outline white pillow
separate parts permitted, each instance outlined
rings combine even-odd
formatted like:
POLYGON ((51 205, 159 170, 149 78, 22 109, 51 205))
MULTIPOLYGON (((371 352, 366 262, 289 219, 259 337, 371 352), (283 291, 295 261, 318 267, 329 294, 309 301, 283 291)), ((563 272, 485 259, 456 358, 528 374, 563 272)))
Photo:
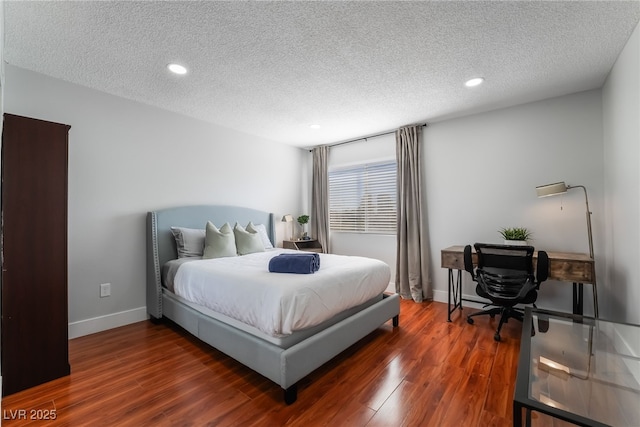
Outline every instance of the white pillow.
POLYGON ((260 252, 264 252, 264 246, 261 238, 258 232, 251 232, 245 229, 237 223, 236 223, 233 230, 235 237, 236 247, 238 255, 244 255, 252 253, 260 252))
POLYGON ((236 256, 236 245, 234 235, 230 225, 226 223, 219 229, 212 223, 208 220, 206 227, 205 246, 204 248, 203 259, 219 258, 236 256))
POLYGON ((263 243, 264 249, 273 249, 273 246, 269 238, 264 224, 259 224, 255 225, 251 222, 249 222, 245 230, 252 233, 258 233, 263 243))
POLYGON ((201 257, 203 253, 205 241, 205 229, 196 229, 180 227, 171 227, 171 230, 176 242, 178 258, 195 257, 201 257))

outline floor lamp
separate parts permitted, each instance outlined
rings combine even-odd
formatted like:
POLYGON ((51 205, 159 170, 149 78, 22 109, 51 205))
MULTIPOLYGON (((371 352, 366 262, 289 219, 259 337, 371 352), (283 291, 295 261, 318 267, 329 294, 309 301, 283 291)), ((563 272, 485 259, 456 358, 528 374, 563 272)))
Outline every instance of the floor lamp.
MULTIPOLYGON (((578 188, 582 188, 585 196, 586 210, 586 219, 588 235, 589 251, 589 255, 592 260, 594 259, 593 240, 592 236, 591 213, 589 206, 587 192, 585 187, 581 185, 574 185, 576 186, 567 185, 563 182, 559 182, 536 187, 537 197, 547 197, 566 193, 569 190, 578 188)), ((594 317, 599 318, 595 270, 595 263, 594 261, 593 272, 593 289, 594 311, 594 317)))

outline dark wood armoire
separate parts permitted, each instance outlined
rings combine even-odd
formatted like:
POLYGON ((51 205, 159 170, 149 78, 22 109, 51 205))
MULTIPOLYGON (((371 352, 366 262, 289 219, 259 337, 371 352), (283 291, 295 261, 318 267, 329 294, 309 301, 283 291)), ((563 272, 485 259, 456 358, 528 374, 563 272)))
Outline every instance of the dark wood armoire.
POLYGON ((68 133, 70 126, 5 113, 2 136, 2 203, 1 212, 2 258, 1 291, 2 304, 1 321, 2 395, 8 395, 69 374, 68 349, 67 270, 67 181, 68 133))

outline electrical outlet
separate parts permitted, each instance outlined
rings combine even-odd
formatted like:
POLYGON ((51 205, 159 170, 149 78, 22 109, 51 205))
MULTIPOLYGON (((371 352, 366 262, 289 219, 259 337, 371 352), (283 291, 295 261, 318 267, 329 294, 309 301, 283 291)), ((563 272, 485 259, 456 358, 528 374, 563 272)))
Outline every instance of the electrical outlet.
POLYGON ((102 283, 104 284, 100 284, 100 297, 107 297, 111 295, 111 284, 109 283, 102 283))

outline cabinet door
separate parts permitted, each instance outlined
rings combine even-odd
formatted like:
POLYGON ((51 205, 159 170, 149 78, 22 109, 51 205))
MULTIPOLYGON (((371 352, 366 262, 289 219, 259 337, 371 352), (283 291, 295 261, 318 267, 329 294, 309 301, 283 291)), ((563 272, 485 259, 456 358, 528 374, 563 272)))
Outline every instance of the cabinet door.
POLYGON ((3 254, 1 283, 2 295, 2 355, 3 395, 10 394, 65 375, 69 375, 68 352, 67 276, 67 146, 69 126, 17 116, 5 114, 2 150, 2 223, 3 254))

